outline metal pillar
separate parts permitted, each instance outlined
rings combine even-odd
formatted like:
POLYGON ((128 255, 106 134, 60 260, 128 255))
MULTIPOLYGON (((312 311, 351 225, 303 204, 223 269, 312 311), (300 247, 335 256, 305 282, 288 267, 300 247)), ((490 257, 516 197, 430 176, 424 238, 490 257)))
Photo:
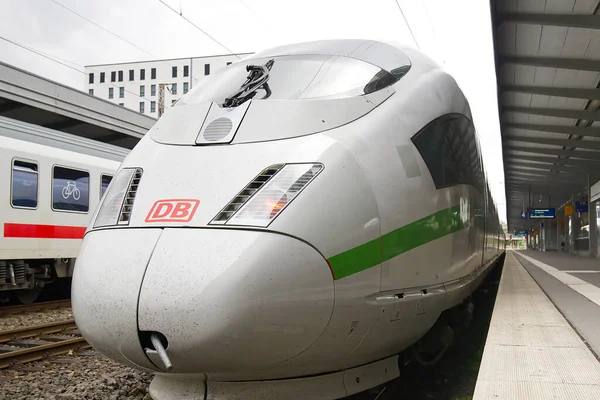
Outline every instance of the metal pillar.
POLYGON ((571 201, 571 205, 573 209, 570 216, 568 218, 565 225, 566 229, 566 234, 568 241, 567 239, 570 254, 574 254, 574 225, 573 227, 574 219, 574 211, 575 213, 574 206, 575 205, 574 198, 574 192, 572 191, 571 201))
POLYGON ((588 208, 589 230, 589 256, 593 258, 597 257, 597 231, 596 233, 597 226, 597 222, 596 207, 591 202, 591 184, 589 172, 588 173, 588 208))

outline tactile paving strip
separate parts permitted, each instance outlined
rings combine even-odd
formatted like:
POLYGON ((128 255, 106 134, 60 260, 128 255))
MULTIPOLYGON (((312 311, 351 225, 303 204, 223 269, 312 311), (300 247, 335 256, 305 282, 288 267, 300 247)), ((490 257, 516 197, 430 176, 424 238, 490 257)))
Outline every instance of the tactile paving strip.
POLYGON ((507 255, 487 339, 473 400, 502 399, 578 399, 600 400, 600 364, 591 352, 515 257, 510 250, 507 255))

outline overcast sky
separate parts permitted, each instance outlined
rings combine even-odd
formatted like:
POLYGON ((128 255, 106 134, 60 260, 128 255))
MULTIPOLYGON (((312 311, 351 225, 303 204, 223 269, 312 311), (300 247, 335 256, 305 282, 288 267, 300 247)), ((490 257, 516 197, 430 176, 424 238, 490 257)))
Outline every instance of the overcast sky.
POLYGON ((339 38, 358 38, 395 41, 419 48, 444 66, 456 79, 469 100, 482 146, 482 150, 493 196, 498 205, 502 220, 506 222, 504 184, 489 5, 485 0, 331 0, 164 0, 167 5, 158 0, 0 0, 0 61, 4 62, 73 87, 83 91, 86 76, 80 72, 84 65, 156 59, 252 52, 277 45, 312 40, 339 38), (7 42, 1 38, 13 41, 47 55, 71 67, 69 68, 7 42), (196 25, 222 44, 217 43, 181 17, 179 11, 196 25), (166 5, 178 10, 173 13, 166 5), (407 27, 399 6, 408 22, 407 27))

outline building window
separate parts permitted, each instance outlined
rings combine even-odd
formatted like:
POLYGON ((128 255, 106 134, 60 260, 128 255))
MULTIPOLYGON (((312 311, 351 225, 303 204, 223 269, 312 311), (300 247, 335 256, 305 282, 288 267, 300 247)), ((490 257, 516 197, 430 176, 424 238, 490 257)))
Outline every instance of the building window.
POLYGON ((187 65, 183 67, 183 75, 184 77, 188 77, 189 75, 189 65, 188 67, 187 65))
POLYGON ((174 105, 177 101, 177 99, 173 99, 175 100, 172 100, 171 105, 174 105))
POLYGON ((94 89, 89 89, 89 93, 90 95, 94 95, 94 89))
POLYGON ((151 86, 151 96, 156 96, 156 86, 157 85, 153 84, 151 86))
POLYGON ((108 187, 113 177, 110 175, 106 175, 102 174, 101 177, 101 185, 100 198, 102 198, 108 187))
POLYGON ((94 82, 94 73, 90 73, 89 76, 89 84, 93 84, 94 82))
POLYGON ((145 101, 144 103, 143 101, 139 103, 139 111, 140 113, 144 113, 145 107, 145 101))
POLYGON ((146 86, 142 85, 140 87, 140 97, 145 97, 145 87, 146 86))
POLYGON ((88 212, 89 208, 89 172, 77 170, 56 166, 53 167, 52 188, 52 208, 55 210, 75 211, 82 212, 88 212))
POLYGON ((152 68, 151 71, 151 79, 156 79, 156 68, 152 68))
POLYGON ((124 103, 119 103, 119 106, 124 107, 124 103))
POLYGON ((129 71, 129 80, 132 81, 134 80, 134 70, 132 69, 130 70, 129 71))
POLYGON ((38 200, 38 165, 34 163, 15 160, 14 159, 12 167, 12 178, 11 203, 13 207, 33 208, 33 209, 37 208, 38 200))
POLYGON ((177 66, 173 66, 172 69, 172 77, 175 78, 177 77, 177 66))
POLYGON ((124 98, 124 87, 119 87, 119 98, 124 98))
POLYGON ((205 66, 204 71, 205 75, 209 75, 210 73, 210 64, 205 64, 205 66))
POLYGON ((113 71, 111 73, 111 82, 115 82, 116 80, 116 73, 117 72, 113 71))
POLYGON ((123 71, 118 71, 118 81, 121 82, 123 81, 123 71))
POLYGON ((145 69, 140 69, 140 80, 145 80, 145 69))
POLYGON ((100 83, 104 83, 105 81, 105 74, 106 73, 102 72, 100 74, 100 83))
POLYGON ((112 99, 114 96, 114 88, 110 87, 109 90, 109 99, 112 99))
POLYGON ((151 108, 150 112, 152 113, 156 112, 156 103, 155 101, 151 101, 151 108))
POLYGON ((172 85, 171 92, 174 96, 175 95, 177 94, 177 83, 173 83, 172 85))
POLYGON ((188 82, 184 82, 183 85, 183 92, 184 94, 188 92, 189 88, 189 84, 188 82))

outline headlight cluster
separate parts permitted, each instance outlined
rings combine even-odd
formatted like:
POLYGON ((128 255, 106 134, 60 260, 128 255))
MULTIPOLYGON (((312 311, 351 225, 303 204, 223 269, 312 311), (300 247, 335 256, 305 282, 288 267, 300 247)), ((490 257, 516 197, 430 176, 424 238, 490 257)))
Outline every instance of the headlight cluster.
POLYGON ((111 182, 105 194, 101 205, 93 223, 94 228, 119 225, 128 225, 130 219, 134 201, 143 171, 141 168, 122 168, 111 182))
POLYGON ((324 166, 318 163, 299 163, 297 164, 276 164, 265 169, 228 203, 211 222, 211 224, 233 225, 266 227, 277 217, 304 188, 323 170, 324 166))

